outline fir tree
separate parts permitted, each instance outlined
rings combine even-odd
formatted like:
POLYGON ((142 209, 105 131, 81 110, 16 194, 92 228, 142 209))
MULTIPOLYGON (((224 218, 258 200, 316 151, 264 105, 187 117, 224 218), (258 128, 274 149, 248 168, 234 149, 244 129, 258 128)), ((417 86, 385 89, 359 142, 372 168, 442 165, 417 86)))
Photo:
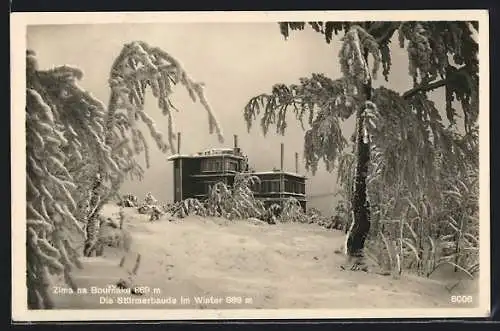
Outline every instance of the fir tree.
POLYGON ((176 59, 164 51, 141 42, 133 42, 125 45, 111 68, 109 83, 111 94, 107 107, 77 84, 84 74, 80 69, 64 65, 46 70, 39 69, 34 51, 27 51, 26 81, 27 199, 27 273, 28 305, 30 309, 53 308, 49 287, 54 276, 63 275, 70 286, 76 287, 70 275, 73 267, 81 267, 78 257, 82 254, 78 245, 84 237, 85 243, 84 255, 92 255, 97 238, 96 225, 101 207, 115 195, 126 177, 141 178, 143 171, 135 159, 141 152, 145 152, 146 164, 149 164, 148 149, 144 135, 137 127, 139 121, 144 122, 157 146, 162 152, 175 152, 175 133, 173 123, 173 114, 176 110, 170 100, 174 85, 180 84, 185 87, 194 101, 199 101, 207 111, 210 132, 216 132, 222 142, 223 137, 217 121, 205 97, 202 84, 193 81, 176 59), (144 109, 145 92, 150 88, 158 102, 158 107, 169 120, 165 139, 144 109))
POLYGON ((424 191, 441 174, 443 166, 458 171, 478 164, 477 129, 478 109, 478 22, 449 22, 434 21, 426 22, 279 22, 281 34, 287 39, 291 30, 303 30, 307 25, 322 35, 329 44, 337 34, 342 35, 342 47, 338 55, 343 77, 332 79, 320 74, 314 74, 309 78, 301 78, 300 83, 291 85, 276 84, 270 94, 262 94, 251 99, 245 108, 244 117, 249 129, 258 115, 265 135, 274 124, 277 134, 284 134, 287 127, 287 113, 292 112, 305 130, 304 149, 306 168, 315 174, 320 160, 324 161, 327 170, 332 171, 337 164, 339 172, 338 177, 348 196, 351 220, 351 227, 347 237, 346 249, 349 257, 354 257, 354 268, 361 264, 366 238, 370 231, 371 213, 385 199, 371 189, 390 186, 392 193, 391 199, 398 198, 395 194, 413 190, 424 191), (382 67, 383 77, 388 80, 391 67, 391 40, 397 32, 401 47, 408 51, 409 74, 413 79, 414 87, 401 95, 383 87, 373 89, 372 83, 382 67), (446 122, 435 105, 428 97, 428 93, 439 88, 446 88, 446 122), (341 128, 342 122, 355 115, 356 124, 351 153, 341 128), (463 116, 463 127, 459 128, 456 120, 459 116, 455 108, 457 103, 461 105, 463 116), (368 61, 371 56, 373 65, 368 61), (368 197, 372 197, 370 206, 368 197), (305 120, 309 128, 305 128, 305 120))

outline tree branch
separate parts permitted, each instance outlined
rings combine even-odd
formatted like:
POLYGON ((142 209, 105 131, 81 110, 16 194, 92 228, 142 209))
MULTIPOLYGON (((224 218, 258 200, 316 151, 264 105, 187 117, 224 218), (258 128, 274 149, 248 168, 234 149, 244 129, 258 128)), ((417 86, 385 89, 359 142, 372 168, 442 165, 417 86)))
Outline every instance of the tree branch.
POLYGON ((446 85, 450 80, 451 79, 447 78, 429 84, 421 85, 418 86, 407 91, 402 95, 403 99, 408 99, 420 92, 426 92, 431 91, 438 88, 446 85))
POLYGON ((452 81, 456 76, 461 74, 465 71, 468 70, 468 66, 464 66, 448 74, 446 78, 431 83, 420 85, 411 89, 402 94, 403 99, 408 99, 420 92, 428 92, 434 90, 438 88, 446 85, 452 81))

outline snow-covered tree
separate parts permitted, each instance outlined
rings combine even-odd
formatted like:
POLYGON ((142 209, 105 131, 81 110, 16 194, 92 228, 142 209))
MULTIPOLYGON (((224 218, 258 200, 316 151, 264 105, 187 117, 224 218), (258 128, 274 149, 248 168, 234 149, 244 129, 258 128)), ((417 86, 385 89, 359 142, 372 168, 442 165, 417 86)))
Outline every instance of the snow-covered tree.
POLYGON ((39 69, 34 50, 27 50, 26 85, 27 193, 27 271, 28 303, 30 308, 51 308, 53 304, 49 292, 52 275, 64 275, 67 283, 74 287, 70 272, 73 267, 81 267, 77 257, 81 254, 77 246, 83 237, 85 241, 84 254, 91 255, 97 241, 99 213, 103 205, 117 193, 126 176, 141 178, 143 172, 135 157, 144 151, 149 166, 148 147, 144 134, 138 127, 139 121, 145 123, 158 148, 163 152, 175 152, 175 134, 172 115, 176 110, 170 100, 175 85, 185 86, 193 101, 199 101, 207 111, 210 133, 216 132, 222 142, 223 136, 217 121, 204 95, 203 84, 195 82, 185 71, 179 61, 161 49, 136 41, 125 45, 113 64, 110 72, 109 85, 111 90, 108 105, 104 104, 77 84, 84 74, 80 69, 65 65, 49 69, 39 69), (144 97, 147 89, 151 89, 161 111, 168 119, 165 138, 144 108, 144 97))
POLYGON ((471 164, 478 164, 477 132, 478 106, 478 22, 450 22, 432 21, 432 22, 283 22, 279 24, 283 36, 287 38, 290 30, 302 30, 308 25, 322 35, 328 44, 338 34, 342 34, 342 46, 338 56, 343 76, 334 80, 322 74, 314 74, 309 78, 301 78, 300 83, 291 85, 276 84, 270 94, 262 94, 251 99, 245 109, 244 116, 250 130, 253 121, 261 114, 261 128, 266 135, 270 126, 276 126, 276 134, 284 134, 287 127, 287 112, 294 114, 305 130, 304 149, 306 167, 314 173, 321 159, 329 172, 338 166, 340 180, 349 195, 352 224, 347 237, 347 252, 350 257, 356 257, 354 264, 361 263, 366 238, 370 230, 370 211, 386 197, 377 196, 375 183, 391 189, 399 185, 406 190, 425 188, 441 175, 444 168, 459 172, 471 164), (391 63, 391 41, 396 32, 398 34, 400 46, 408 51, 409 75, 413 78, 414 88, 401 94, 383 87, 373 88, 372 83, 381 69, 385 80, 389 79, 391 63), (439 88, 446 89, 446 121, 441 115, 440 111, 428 97, 428 93, 439 88), (354 115, 356 121, 356 129, 352 138, 352 153, 342 128, 342 122, 354 115), (457 125, 458 112, 455 108, 457 103, 461 104, 463 128, 457 125), (368 195, 377 201, 368 202, 368 195))

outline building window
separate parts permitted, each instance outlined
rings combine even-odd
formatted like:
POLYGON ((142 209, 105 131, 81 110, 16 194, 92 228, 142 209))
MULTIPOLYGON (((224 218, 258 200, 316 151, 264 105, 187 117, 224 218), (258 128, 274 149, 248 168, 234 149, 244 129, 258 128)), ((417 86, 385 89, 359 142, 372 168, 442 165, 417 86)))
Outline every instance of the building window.
POLYGON ((278 181, 272 181, 271 184, 272 185, 271 188, 271 192, 279 192, 280 190, 280 182, 278 181))
POLYGON ((201 171, 204 172, 211 171, 209 170, 210 164, 209 160, 205 159, 204 158, 201 162, 201 171))
POLYGON ((261 182, 261 192, 264 193, 273 193, 280 192, 280 181, 278 180, 266 180, 261 182))
POLYGON ((306 193, 305 192, 305 184, 303 183, 297 182, 295 186, 296 186, 295 193, 302 194, 306 193))
POLYGON ((218 161, 220 160, 216 161, 215 160, 215 165, 214 169, 215 167, 214 171, 218 172, 222 172, 223 171, 222 162, 223 161, 218 161))
POLYGON ((238 167, 238 163, 236 161, 228 160, 226 162, 226 168, 228 171, 232 171, 236 172, 238 167))
POLYGON ((305 194, 305 184, 295 180, 285 179, 285 192, 289 193, 304 194, 305 194))
POLYGON ((266 193, 268 190, 268 183, 269 185, 268 181, 261 181, 260 190, 261 193, 266 193))
POLYGON ((222 160, 204 159, 201 163, 201 171, 204 172, 222 172, 223 170, 223 164, 222 160))
POLYGON ((204 192, 205 194, 209 194, 213 187, 215 183, 216 182, 205 182, 204 185, 204 192))

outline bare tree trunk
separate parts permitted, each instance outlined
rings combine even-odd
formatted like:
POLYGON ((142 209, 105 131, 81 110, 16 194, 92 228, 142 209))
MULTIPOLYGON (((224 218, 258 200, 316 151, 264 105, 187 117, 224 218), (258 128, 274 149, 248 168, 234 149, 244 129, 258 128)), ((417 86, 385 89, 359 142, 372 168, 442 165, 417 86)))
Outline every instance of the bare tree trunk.
MULTIPOLYGON (((356 143, 357 147, 356 154, 356 171, 354 183, 354 190, 352 198, 352 203, 354 218, 347 236, 347 242, 346 246, 348 257, 362 258, 364 255, 364 249, 365 241, 370 229, 370 211, 367 196, 367 188, 366 181, 370 157, 370 147, 369 142, 364 140, 364 131, 363 114, 365 110, 364 105, 357 110, 357 122, 356 143)), ((371 82, 363 86, 366 100, 371 100, 371 82)))
POLYGON ((91 196, 89 204, 90 208, 90 213, 87 217, 86 232, 86 238, 83 252, 84 256, 88 257, 92 256, 95 250, 95 246, 97 239, 98 231, 99 223, 98 215, 101 209, 99 191, 102 185, 101 173, 100 169, 96 176, 92 189, 91 196))

